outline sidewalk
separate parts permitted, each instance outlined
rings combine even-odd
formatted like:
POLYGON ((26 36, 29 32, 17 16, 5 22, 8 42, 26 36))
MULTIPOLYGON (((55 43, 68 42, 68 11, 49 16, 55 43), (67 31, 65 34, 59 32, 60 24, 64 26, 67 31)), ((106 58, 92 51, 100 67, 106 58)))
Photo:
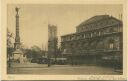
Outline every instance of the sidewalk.
POLYGON ((14 66, 10 68, 8 68, 7 73, 10 74, 35 74, 50 75, 119 75, 123 73, 115 72, 113 68, 102 67, 98 66, 79 66, 63 65, 51 65, 51 67, 48 67, 47 64, 40 64, 32 63, 29 63, 25 64, 14 64, 14 66))
POLYGON ((42 68, 46 69, 44 68, 48 69, 53 68, 51 69, 55 69, 59 68, 57 69, 68 68, 73 68, 71 69, 76 68, 82 68, 80 69, 89 67, 94 69, 96 67, 101 68, 103 68, 106 69, 104 68, 109 69, 114 69, 112 68, 99 66, 91 66, 81 65, 83 66, 77 65, 72 65, 74 66, 70 65, 52 65, 49 67, 48 68, 48 64, 44 64, 30 63, 12 63, 11 66, 11 68, 42 68))
POLYGON ((47 67, 47 64, 43 64, 31 63, 12 63, 11 66, 13 68, 38 68, 47 67))
MULTIPOLYGON (((43 64, 31 63, 12 63, 11 66, 13 68, 48 68, 48 66, 48 64, 43 64)), ((51 65, 49 68, 52 67, 71 67, 71 65, 51 65)))

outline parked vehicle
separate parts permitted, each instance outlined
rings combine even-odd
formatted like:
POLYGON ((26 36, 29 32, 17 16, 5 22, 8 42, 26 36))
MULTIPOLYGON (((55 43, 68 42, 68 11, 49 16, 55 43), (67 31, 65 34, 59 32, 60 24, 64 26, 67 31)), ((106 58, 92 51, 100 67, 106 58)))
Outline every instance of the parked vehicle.
POLYGON ((67 64, 67 58, 55 58, 57 59, 53 58, 52 59, 52 64, 56 64, 63 65, 67 64))
POLYGON ((31 61, 31 63, 37 63, 37 58, 33 58, 31 61))
POLYGON ((40 64, 47 64, 47 58, 38 58, 38 59, 37 63, 40 64))

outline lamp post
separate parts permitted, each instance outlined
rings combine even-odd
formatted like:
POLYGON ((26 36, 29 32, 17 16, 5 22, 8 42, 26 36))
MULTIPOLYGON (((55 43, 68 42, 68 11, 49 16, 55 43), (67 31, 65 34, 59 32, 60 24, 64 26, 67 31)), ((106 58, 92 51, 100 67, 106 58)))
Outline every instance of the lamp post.
POLYGON ((48 67, 52 66, 51 65, 51 57, 49 49, 48 51, 48 58, 47 56, 48 60, 47 58, 48 67))

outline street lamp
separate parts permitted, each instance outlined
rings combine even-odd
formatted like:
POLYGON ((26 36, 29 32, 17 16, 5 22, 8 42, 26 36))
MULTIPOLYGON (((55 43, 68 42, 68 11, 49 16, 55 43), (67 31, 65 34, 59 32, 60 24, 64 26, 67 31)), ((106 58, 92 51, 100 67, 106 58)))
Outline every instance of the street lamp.
POLYGON ((48 67, 52 66, 51 65, 51 60, 50 62, 51 58, 50 51, 48 51, 48 58, 47 56, 48 60, 47 58, 48 67))

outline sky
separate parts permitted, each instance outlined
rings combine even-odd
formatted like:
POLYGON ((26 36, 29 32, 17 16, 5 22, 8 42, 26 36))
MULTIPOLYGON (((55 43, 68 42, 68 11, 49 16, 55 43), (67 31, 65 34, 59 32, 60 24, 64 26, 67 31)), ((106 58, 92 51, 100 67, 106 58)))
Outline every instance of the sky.
POLYGON ((46 47, 47 49, 48 35, 48 24, 55 25, 57 26, 57 34, 59 41, 59 46, 61 40, 60 36, 67 35, 65 34, 75 33, 76 31, 76 26, 77 26, 82 22, 96 15, 109 15, 119 18, 119 15, 122 14, 123 10, 123 9, 122 5, 117 4, 113 5, 108 4, 104 5, 98 4, 77 4, 8 4, 7 11, 7 25, 8 30, 14 34, 15 37, 15 23, 16 25, 15 16, 16 14, 15 7, 19 7, 20 8, 19 13, 19 22, 20 34, 21 42, 25 47, 30 48, 30 47, 35 45, 38 46, 43 49, 46 47))

